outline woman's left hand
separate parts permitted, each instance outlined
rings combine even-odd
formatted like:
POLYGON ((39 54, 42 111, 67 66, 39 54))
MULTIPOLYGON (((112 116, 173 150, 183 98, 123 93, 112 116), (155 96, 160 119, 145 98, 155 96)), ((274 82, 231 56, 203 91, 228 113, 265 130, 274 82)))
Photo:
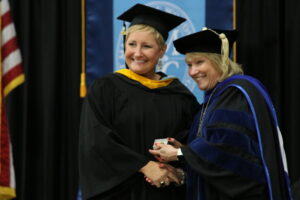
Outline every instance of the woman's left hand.
POLYGON ((150 149, 149 152, 153 155, 161 162, 166 162, 173 161, 177 160, 177 156, 178 148, 175 148, 171 145, 169 145, 158 143, 156 144, 155 144, 157 148, 154 150, 150 149))

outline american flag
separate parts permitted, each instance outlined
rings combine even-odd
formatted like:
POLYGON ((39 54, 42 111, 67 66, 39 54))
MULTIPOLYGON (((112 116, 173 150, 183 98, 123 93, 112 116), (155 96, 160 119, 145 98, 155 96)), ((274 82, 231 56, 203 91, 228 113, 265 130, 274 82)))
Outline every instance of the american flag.
POLYGON ((15 178, 14 166, 13 165, 12 148, 10 139, 9 128, 6 114, 5 109, 5 105, 6 97, 13 89, 19 85, 24 82, 24 76, 22 68, 22 64, 21 55, 17 42, 16 33, 10 10, 9 1, 7 0, 1 0, 0 4, 1 20, 0 18, 1 26, 1 35, 0 39, 1 47, 1 54, 0 52, 1 60, 0 65, 1 79, 0 83, 1 87, 0 96, 1 106, 0 135, 0 200, 12 199, 16 197, 15 178))

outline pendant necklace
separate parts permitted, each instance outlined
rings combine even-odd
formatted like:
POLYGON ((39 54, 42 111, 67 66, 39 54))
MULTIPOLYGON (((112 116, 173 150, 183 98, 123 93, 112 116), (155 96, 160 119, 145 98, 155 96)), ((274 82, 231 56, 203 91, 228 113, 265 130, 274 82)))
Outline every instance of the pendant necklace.
POLYGON ((207 103, 206 103, 204 108, 202 107, 200 116, 199 121, 198 129, 197 132, 197 136, 200 136, 200 131, 202 126, 203 120, 209 105, 209 103, 216 90, 217 87, 215 87, 211 93, 208 99, 207 103))

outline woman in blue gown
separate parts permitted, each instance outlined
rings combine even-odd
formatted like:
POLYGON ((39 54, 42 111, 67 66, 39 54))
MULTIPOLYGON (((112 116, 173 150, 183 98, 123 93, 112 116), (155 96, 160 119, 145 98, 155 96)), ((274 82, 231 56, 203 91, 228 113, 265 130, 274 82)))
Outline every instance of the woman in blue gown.
POLYGON ((185 56, 189 74, 197 84, 199 88, 205 92, 204 100, 190 130, 188 142, 185 147, 171 138, 171 143, 175 141, 176 145, 157 144, 157 149, 149 151, 163 162, 181 160, 186 163, 187 200, 231 200, 235 199, 242 200, 290 200, 291 198, 286 160, 281 136, 275 111, 270 98, 264 86, 255 78, 244 75, 240 65, 232 61, 229 57, 232 46, 237 37, 237 31, 206 29, 174 41, 175 49, 185 56))

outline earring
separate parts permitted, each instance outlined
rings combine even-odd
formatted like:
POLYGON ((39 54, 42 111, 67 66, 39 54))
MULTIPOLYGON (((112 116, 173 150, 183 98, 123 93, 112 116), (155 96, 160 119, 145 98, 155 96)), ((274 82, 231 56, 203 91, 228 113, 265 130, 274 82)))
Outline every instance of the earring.
POLYGON ((161 71, 162 69, 163 64, 162 66, 162 60, 160 58, 157 65, 157 71, 161 71))

